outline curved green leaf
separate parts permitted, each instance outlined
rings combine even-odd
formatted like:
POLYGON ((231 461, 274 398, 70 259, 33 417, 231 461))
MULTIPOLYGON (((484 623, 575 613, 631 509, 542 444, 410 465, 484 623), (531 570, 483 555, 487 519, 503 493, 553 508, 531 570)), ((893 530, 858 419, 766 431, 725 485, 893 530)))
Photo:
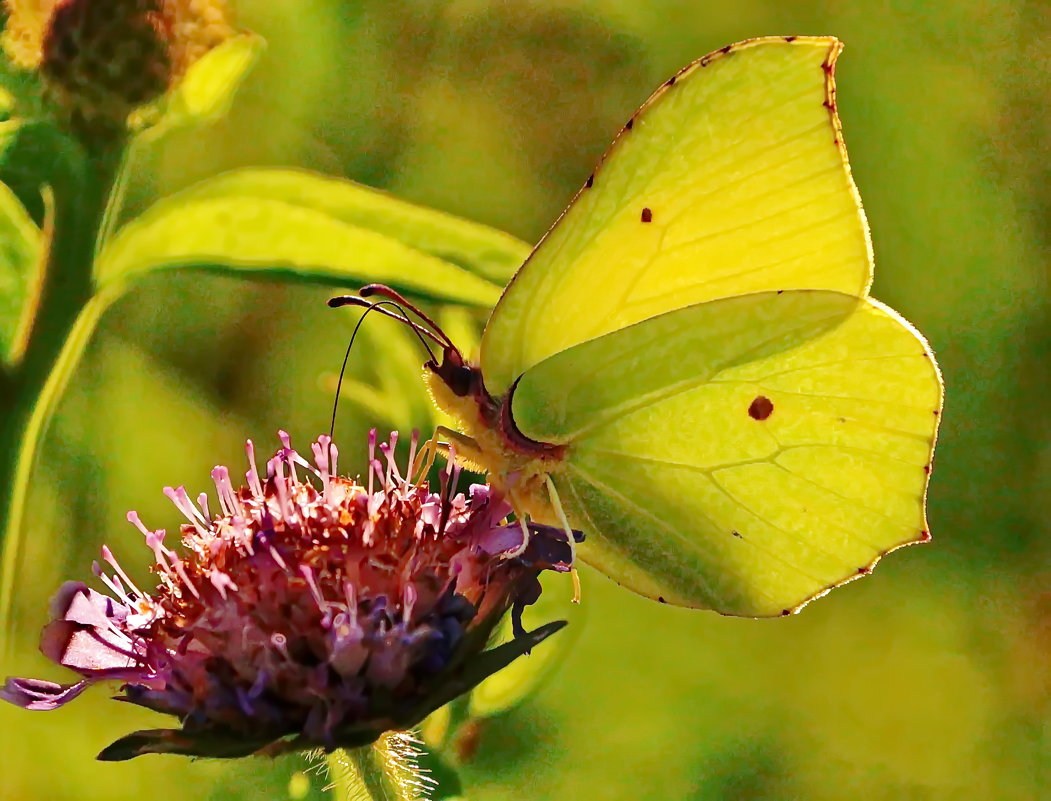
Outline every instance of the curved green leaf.
MULTIPOLYGON (((0 163, 4 163, 8 158, 8 151, 17 140, 20 130, 25 123, 23 119, 15 118, 0 120, 0 163)), ((6 91, 0 86, 0 94, 6 91)), ((2 105, 3 100, 0 100, 0 105, 2 105)))
MULTIPOLYGON (((565 574, 545 573, 540 576, 543 590, 538 600, 523 610, 522 624, 528 631, 537 628, 545 621, 562 618, 569 620, 571 624, 566 633, 550 644, 529 654, 527 658, 517 660, 479 683, 467 698, 462 710, 454 716, 452 728, 462 731, 465 724, 505 713, 526 700, 561 664, 583 629, 590 605, 571 603, 573 582, 565 574)), ((501 643, 513 640, 515 636, 511 616, 506 616, 494 631, 492 643, 501 643)))
POLYGON ((0 122, 0 181, 8 185, 35 221, 40 222, 46 217, 41 188, 45 184, 54 187, 59 198, 78 196, 83 189, 82 181, 87 167, 82 149, 70 136, 50 120, 28 120, 19 118, 0 122))
POLYGON ((35 269, 42 246, 42 235, 26 210, 10 187, 0 182, 0 358, 7 366, 16 362, 22 353, 27 316, 32 312, 25 307, 36 296, 33 290, 35 269))
POLYGON ((321 175, 303 170, 283 168, 247 168, 231 171, 193 187, 183 196, 193 198, 246 196, 279 201, 325 213, 341 221, 386 235, 416 249, 457 265, 501 285, 505 284, 530 253, 529 245, 502 231, 443 212, 407 202, 387 193, 351 181, 321 175))
POLYGON ((272 199, 243 196, 196 197, 179 194, 158 202, 144 214, 123 227, 103 249, 96 264, 96 280, 100 289, 123 284, 153 270, 190 266, 206 267, 222 271, 259 273, 269 277, 348 285, 382 281, 416 294, 441 300, 488 307, 499 297, 499 287, 455 265, 414 249, 382 234, 341 221, 321 211, 272 199))

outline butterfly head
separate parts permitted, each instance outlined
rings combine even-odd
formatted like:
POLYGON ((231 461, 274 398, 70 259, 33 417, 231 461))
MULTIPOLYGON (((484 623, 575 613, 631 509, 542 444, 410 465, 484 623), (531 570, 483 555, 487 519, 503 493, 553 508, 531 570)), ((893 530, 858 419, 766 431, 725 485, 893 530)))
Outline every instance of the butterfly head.
POLYGON ((456 431, 444 432, 453 435, 458 460, 472 469, 488 473, 490 480, 518 502, 518 506, 540 520, 549 522, 554 516, 546 513, 543 490, 545 477, 560 469, 566 447, 528 439, 516 426, 511 411, 513 388, 504 397, 493 397, 486 388, 481 368, 469 363, 444 331, 424 312, 390 287, 374 284, 363 287, 357 295, 335 297, 328 302, 331 307, 351 305, 366 308, 366 314, 374 311, 402 322, 413 330, 428 354, 424 367, 424 381, 436 405, 456 421, 456 431))
POLYGON ((467 364, 461 352, 451 345, 443 349, 440 363, 433 358, 424 363, 425 368, 443 383, 450 393, 459 398, 475 398, 480 400, 484 397, 492 400, 484 386, 481 370, 474 366, 467 364))
POLYGON ((370 284, 362 288, 358 295, 335 296, 328 301, 329 307, 358 306, 366 310, 358 324, 359 326, 369 312, 375 311, 397 320, 410 328, 419 339, 429 358, 425 363, 426 368, 441 378, 453 393, 460 397, 467 397, 480 390, 484 391, 479 370, 468 365, 462 354, 437 323, 419 308, 395 290, 383 284, 370 284), (441 353, 440 362, 428 341, 438 346, 441 353))

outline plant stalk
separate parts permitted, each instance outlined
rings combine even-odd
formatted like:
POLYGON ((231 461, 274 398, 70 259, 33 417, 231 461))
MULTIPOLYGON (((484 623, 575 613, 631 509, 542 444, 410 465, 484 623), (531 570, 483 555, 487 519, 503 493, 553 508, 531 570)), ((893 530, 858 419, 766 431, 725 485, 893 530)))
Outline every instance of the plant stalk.
MULTIPOLYGON (((39 431, 33 442, 24 442, 26 431, 41 399, 41 394, 81 312, 92 296, 94 255, 99 232, 123 157, 123 147, 117 142, 112 147, 88 154, 82 164, 62 165, 50 178, 55 200, 54 233, 47 252, 42 289, 23 359, 8 375, 0 401, 0 528, 5 549, 18 547, 23 523, 29 473, 35 460, 43 430, 39 431)), ((12 575, 6 575, 0 590, 0 622, 9 612, 12 575)), ((10 561, 5 553, 5 567, 10 561)))
POLYGON ((404 734, 393 732, 385 735, 372 745, 335 752, 328 757, 332 772, 337 778, 336 797, 344 801, 414 801, 422 796, 420 792, 424 786, 414 760, 414 753, 401 750, 406 747, 399 739, 404 734))

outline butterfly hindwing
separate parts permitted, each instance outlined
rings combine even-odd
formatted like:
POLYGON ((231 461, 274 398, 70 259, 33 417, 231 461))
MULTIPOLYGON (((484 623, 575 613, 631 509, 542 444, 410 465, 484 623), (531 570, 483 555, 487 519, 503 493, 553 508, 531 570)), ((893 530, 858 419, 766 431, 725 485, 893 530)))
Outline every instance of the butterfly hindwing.
POLYGON ((589 533, 581 556, 631 589, 669 602, 743 615, 776 616, 867 570, 887 550, 926 538, 924 500, 941 399, 939 372, 922 338, 893 312, 870 300, 818 290, 759 293, 698 304, 625 328, 553 355, 524 374, 511 397, 516 426, 529 438, 567 445, 563 465, 552 477, 573 523, 589 533))

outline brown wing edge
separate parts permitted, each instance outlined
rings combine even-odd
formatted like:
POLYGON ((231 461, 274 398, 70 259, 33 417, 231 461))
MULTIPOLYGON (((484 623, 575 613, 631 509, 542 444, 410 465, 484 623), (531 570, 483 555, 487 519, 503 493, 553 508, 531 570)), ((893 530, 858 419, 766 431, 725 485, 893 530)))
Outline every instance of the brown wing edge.
POLYGON ((913 545, 932 542, 929 524, 926 517, 927 511, 927 500, 935 450, 944 407, 944 381, 941 370, 928 341, 921 332, 900 314, 885 304, 870 297, 868 301, 895 320, 913 334, 920 343, 925 356, 931 364, 939 389, 937 407, 931 411, 935 421, 929 446, 927 463, 924 468, 926 475, 922 496, 923 508, 923 527, 914 538, 895 545, 881 552, 869 563, 858 568, 855 573, 816 592, 793 607, 783 610, 780 615, 768 616, 759 619, 778 618, 798 613, 808 604, 835 589, 872 573, 875 567, 884 556, 899 549, 913 545))

